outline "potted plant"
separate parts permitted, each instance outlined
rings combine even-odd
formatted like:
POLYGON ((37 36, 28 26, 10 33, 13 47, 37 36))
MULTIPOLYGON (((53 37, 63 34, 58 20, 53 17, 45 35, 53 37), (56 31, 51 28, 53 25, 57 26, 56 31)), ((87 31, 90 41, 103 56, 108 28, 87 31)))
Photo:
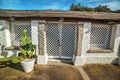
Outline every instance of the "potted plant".
POLYGON ((2 62, 11 61, 13 63, 20 63, 22 66, 25 72, 31 72, 33 70, 35 61, 35 52, 36 48, 35 45, 32 44, 32 42, 31 38, 27 36, 27 30, 23 30, 22 35, 20 39, 21 48, 20 51, 17 56, 7 57, 0 59, 0 62, 4 61, 2 62))
POLYGON ((25 72, 29 72, 33 70, 35 61, 34 55, 35 57, 35 45, 32 44, 32 39, 31 38, 27 36, 27 30, 23 30, 22 35, 20 39, 21 47, 20 53, 18 55, 22 61, 20 62, 25 72))

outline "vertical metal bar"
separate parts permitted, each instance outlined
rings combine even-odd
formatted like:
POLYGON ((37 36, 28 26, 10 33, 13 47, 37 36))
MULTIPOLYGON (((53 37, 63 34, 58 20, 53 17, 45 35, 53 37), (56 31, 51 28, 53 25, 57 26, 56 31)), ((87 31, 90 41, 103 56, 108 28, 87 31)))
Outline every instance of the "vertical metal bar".
POLYGON ((75 24, 74 28, 75 26, 75 37, 74 41, 75 39, 74 44, 75 42, 74 47, 74 53, 73 54, 77 53, 76 52, 77 47, 76 49, 77 41, 77 35, 78 31, 77 33, 78 30, 77 29, 79 28, 78 24, 75 24))
POLYGON ((62 24, 59 24, 59 56, 61 59, 62 49, 62 24))
POLYGON ((59 22, 59 30, 60 28, 59 32, 60 30, 59 34, 60 32, 59 42, 60 46, 59 44, 59 55, 61 59, 62 53, 62 25, 63 27, 62 23, 64 20, 64 18, 60 18, 59 20, 60 24, 59 22))

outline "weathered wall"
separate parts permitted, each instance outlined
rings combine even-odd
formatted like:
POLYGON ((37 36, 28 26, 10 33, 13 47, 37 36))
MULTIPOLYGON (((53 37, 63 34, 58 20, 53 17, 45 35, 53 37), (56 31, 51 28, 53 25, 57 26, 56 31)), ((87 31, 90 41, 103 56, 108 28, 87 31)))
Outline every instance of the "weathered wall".
POLYGON ((0 33, 0 40, 1 46, 2 46, 6 47, 11 46, 10 34, 9 27, 9 22, 4 20, 0 20, 0 28, 1 26, 0 33))
POLYGON ((85 23, 84 26, 83 36, 82 47, 82 51, 81 56, 76 57, 76 61, 75 65, 80 65, 92 63, 103 63, 104 64, 117 63, 117 59, 119 54, 120 54, 119 50, 120 42, 120 24, 116 24, 113 26, 115 30, 114 29, 114 34, 111 35, 114 35, 114 38, 112 38, 113 42, 112 40, 111 42, 113 46, 112 48, 113 52, 109 53, 90 53, 88 52, 90 45, 89 44, 90 40, 89 37, 90 39, 90 34, 89 30, 91 29, 90 23, 85 23))
POLYGON ((0 20, 0 28, 1 26, 0 31, 0 45, 1 43, 0 48, 0 54, 2 52, 5 47, 11 46, 10 34, 9 29, 9 22, 4 20, 0 20))
MULTIPOLYGON (((115 37, 113 39, 112 37, 111 43, 115 43, 111 45, 111 48, 113 48, 113 52, 109 53, 88 53, 89 48, 90 46, 89 44, 90 40, 89 38, 90 36, 91 22, 83 22, 83 27, 79 27, 78 30, 79 28, 79 36, 78 40, 81 40, 79 41, 78 42, 79 45, 77 45, 78 48, 76 52, 76 55, 73 56, 73 61, 75 65, 82 65, 88 63, 115 63, 117 62, 117 58, 120 53, 118 50, 120 43, 120 24, 114 25, 114 31, 113 29, 114 34, 111 34, 115 37), (113 42, 114 41, 116 42, 113 42)), ((31 21, 32 43, 35 44, 37 47, 37 53, 38 57, 37 58, 38 62, 37 63, 43 64, 47 64, 47 58, 48 60, 45 47, 45 39, 46 41, 45 36, 46 38, 45 33, 44 29, 45 30, 44 26, 45 26, 43 22, 40 22, 45 20, 33 20, 31 21), (44 41, 41 41, 42 40, 44 41), (45 50, 42 50, 43 49, 45 50)), ((0 43, 5 46, 6 46, 6 47, 11 45, 11 41, 9 37, 9 39, 6 37, 11 36, 7 34, 11 34, 9 32, 10 28, 9 30, 9 21, 0 20, 0 25, 4 26, 4 29, 0 30, 0 43)), ((1 49, 1 45, 0 44, 0 49, 1 49)), ((57 17, 56 20, 58 20, 57 17)), ((64 20, 67 21, 69 20, 64 20)), ((1 54, 1 50, 0 51, 1 54)))

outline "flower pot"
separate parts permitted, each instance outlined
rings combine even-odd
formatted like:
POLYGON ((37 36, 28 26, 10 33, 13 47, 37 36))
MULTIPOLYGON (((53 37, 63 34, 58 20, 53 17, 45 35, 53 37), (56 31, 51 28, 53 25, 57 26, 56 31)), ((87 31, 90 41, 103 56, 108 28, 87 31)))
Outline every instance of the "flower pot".
POLYGON ((25 60, 21 62, 21 64, 23 68, 24 71, 27 72, 31 72, 32 71, 34 67, 35 59, 25 59, 25 60))

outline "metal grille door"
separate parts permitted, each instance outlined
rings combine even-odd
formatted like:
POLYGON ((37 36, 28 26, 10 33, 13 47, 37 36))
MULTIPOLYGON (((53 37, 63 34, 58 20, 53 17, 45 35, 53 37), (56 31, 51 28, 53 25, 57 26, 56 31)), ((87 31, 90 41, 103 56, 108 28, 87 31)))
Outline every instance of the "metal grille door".
POLYGON ((63 24, 62 31, 62 52, 61 56, 67 58, 71 58, 73 56, 75 44, 75 25, 73 24, 63 24))
POLYGON ((73 56, 75 45, 75 30, 76 24, 67 24, 53 23, 47 23, 46 27, 47 27, 46 37, 47 39, 47 53, 49 58, 72 58, 73 56))
POLYGON ((47 26, 47 30, 46 34, 47 38, 47 52, 48 56, 54 57, 58 58, 59 56, 59 46, 58 42, 59 38, 59 31, 58 24, 54 23, 50 23, 45 26, 47 26))

